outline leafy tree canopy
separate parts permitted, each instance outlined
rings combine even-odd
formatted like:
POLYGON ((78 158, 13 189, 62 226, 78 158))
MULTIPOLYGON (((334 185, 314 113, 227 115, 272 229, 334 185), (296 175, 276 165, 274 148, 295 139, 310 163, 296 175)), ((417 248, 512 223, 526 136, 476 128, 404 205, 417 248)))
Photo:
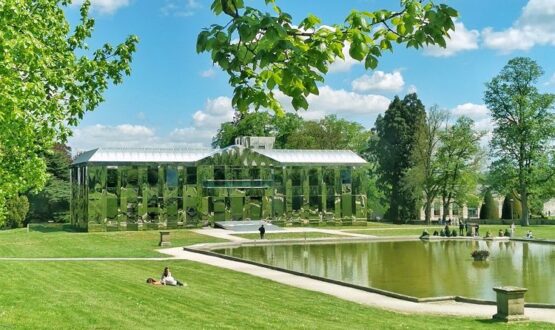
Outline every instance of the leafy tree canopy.
POLYGON ((276 137, 275 148, 285 148, 287 142, 290 134, 298 129, 302 124, 303 120, 296 114, 288 113, 284 116, 278 117, 265 112, 254 112, 252 113, 237 113, 233 121, 222 123, 217 133, 212 142, 212 146, 216 148, 218 147, 223 148, 234 144, 237 137, 244 136, 272 136, 276 137))
POLYGON ((530 198, 537 201, 549 191, 552 191, 555 179, 555 158, 553 142, 555 135, 555 116, 552 111, 555 103, 555 95, 539 93, 536 85, 543 72, 542 68, 532 59, 523 57, 518 57, 510 60, 497 76, 487 83, 484 95, 484 101, 490 110, 494 123, 494 128, 491 144, 495 159, 492 163, 490 171, 492 181, 499 192, 516 190, 522 208, 521 225, 528 225, 530 213, 530 198))
POLYGON ((419 48, 430 43, 445 47, 449 32, 454 30, 454 18, 458 15, 457 11, 445 4, 435 4, 431 1, 415 0, 402 0, 399 10, 353 10, 341 24, 325 23, 318 16, 310 15, 295 24, 291 15, 281 9, 274 0, 265 0, 265 4, 272 7, 273 13, 245 5, 243 0, 213 0, 211 8, 215 15, 224 15, 229 19, 224 25, 213 24, 198 34, 196 52, 207 52, 211 54, 212 61, 228 73, 230 85, 234 88, 232 105, 242 113, 250 109, 268 108, 281 115, 284 110, 275 95, 279 92, 291 98, 291 103, 296 110, 308 108, 307 95, 320 93, 316 83, 323 82, 330 65, 338 58, 344 58, 344 48, 348 48, 349 56, 364 63, 367 69, 375 69, 384 51, 393 51, 393 44, 403 44, 407 47, 419 48))
POLYGON ((294 132, 290 135, 286 144, 286 148, 293 149, 344 149, 353 151, 359 153, 365 149, 368 140, 372 134, 370 130, 366 130, 361 124, 338 118, 334 115, 329 115, 318 121, 304 121, 302 125, 294 132))
POLYGON ((102 95, 110 83, 121 83, 124 75, 130 74, 130 65, 138 37, 131 36, 117 46, 106 44, 96 50, 89 50, 85 41, 92 35, 94 20, 88 16, 90 2, 85 0, 80 11, 80 21, 72 31, 64 15, 63 7, 69 4, 69 0, 34 1, 24 0, 2 0, 0 4, 0 128, 0 211, 6 199, 30 188, 40 189, 46 181, 45 164, 42 155, 56 142, 64 142, 71 133, 70 128, 78 124, 85 112, 93 110, 103 99, 102 95))

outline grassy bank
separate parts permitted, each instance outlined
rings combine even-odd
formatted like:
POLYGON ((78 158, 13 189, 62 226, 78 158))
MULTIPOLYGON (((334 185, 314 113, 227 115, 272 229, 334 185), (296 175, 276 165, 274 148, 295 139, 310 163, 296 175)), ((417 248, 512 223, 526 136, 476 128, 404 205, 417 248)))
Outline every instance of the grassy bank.
MULTIPOLYGON (((154 250, 158 248, 159 236, 159 231, 121 232, 82 233, 72 232, 55 232, 49 233, 33 232, 27 233, 24 229, 0 231, 0 257, 158 257, 163 255, 154 250)), ((175 230, 170 232, 170 240, 173 246, 181 246, 207 242, 218 242, 222 240, 203 235, 200 235, 188 230, 175 230)))
MULTIPOLYGON (((522 323, 508 326, 488 320, 422 315, 407 315, 364 306, 319 293, 295 288, 245 274, 193 262, 179 260, 162 262, 146 261, 0 261, 0 272, 6 276, 0 285, 0 328, 19 329, 76 329, 160 329, 252 329, 420 329, 553 329, 553 324, 535 323, 522 323), (159 277, 165 265, 171 266, 174 277, 187 282, 187 288, 151 286, 144 283, 147 277, 159 277)), ((22 230, 0 231, 0 257, 140 257, 157 256, 158 232, 62 233, 28 233, 22 230)), ((174 246, 217 241, 219 240, 187 230, 171 231, 170 237, 174 246)), ((410 227, 375 227, 375 232, 411 231, 410 227)), ((550 232, 546 227, 544 232, 534 228, 533 232, 555 235, 555 227, 550 232)), ((414 228, 417 234, 422 229, 414 228)))
MULTIPOLYGON (((153 261, 103 262, 0 262, 0 271, 4 274, 25 274, 24 279, 0 282, 0 304, 2 312, 0 316, 0 328, 25 329, 55 328, 96 329, 257 329, 370 329, 508 329, 508 325, 466 318, 410 315, 389 312, 356 304, 322 294, 298 289, 244 274, 186 261, 160 262, 153 261), (167 263, 172 269, 173 275, 187 283, 188 287, 165 287, 148 285, 143 282, 148 276, 157 277, 167 263)), ((510 329, 552 329, 553 325, 537 323, 510 325, 510 329)))

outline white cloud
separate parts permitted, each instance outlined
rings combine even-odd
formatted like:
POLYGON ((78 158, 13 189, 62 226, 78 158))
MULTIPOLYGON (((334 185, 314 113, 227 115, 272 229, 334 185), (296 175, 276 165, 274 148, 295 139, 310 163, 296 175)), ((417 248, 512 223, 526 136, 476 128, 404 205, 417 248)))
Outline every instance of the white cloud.
POLYGON ((215 76, 216 72, 213 68, 210 68, 200 73, 201 77, 206 78, 210 78, 214 76, 215 76))
POLYGON ((455 116, 466 116, 471 118, 475 120, 479 119, 483 119, 489 116, 489 111, 486 106, 482 104, 464 103, 457 106, 450 111, 455 116))
POLYGON ((75 152, 87 150, 99 147, 138 147, 150 144, 154 144, 158 142, 154 129, 145 126, 139 125, 124 124, 115 126, 109 126, 97 124, 95 125, 77 128, 73 130, 73 136, 69 139, 69 143, 75 152))
POLYGON ((450 31, 450 38, 446 39, 446 48, 442 48, 436 45, 431 46, 424 48, 424 54, 436 57, 449 57, 454 55, 457 53, 464 51, 478 49, 478 41, 480 33, 476 30, 468 30, 462 22, 455 22, 455 31, 450 31))
POLYGON ((172 131, 169 136, 169 140, 175 143, 186 143, 191 146, 205 147, 209 146, 217 131, 207 130, 195 127, 186 127, 184 128, 177 128, 172 131))
POLYGON ((487 148, 488 144, 492 137, 494 125, 493 121, 489 113, 489 109, 485 105, 481 104, 467 103, 458 105, 449 111, 455 117, 466 116, 474 120, 474 130, 485 132, 485 135, 481 138, 480 144, 483 148, 487 148))
POLYGON ((489 48, 496 49, 504 53, 508 53, 517 50, 527 50, 537 45, 555 45, 555 1, 551 0, 530 0, 523 9, 520 16, 511 28, 501 31, 495 31, 491 28, 486 28, 482 33, 484 41, 484 45, 489 48))
POLYGON ((202 8, 202 6, 198 0, 166 0, 164 5, 160 9, 161 13, 165 16, 175 16, 186 17, 193 16, 198 10, 202 8))
MULTIPOLYGON (((327 115, 331 114, 344 115, 371 115, 381 113, 386 110, 389 105, 390 101, 387 97, 380 95, 367 95, 346 91, 342 89, 336 90, 328 86, 323 86, 319 88, 319 95, 310 95, 307 99, 309 106, 307 111, 300 110, 298 114, 304 118, 310 120, 314 120, 322 118, 327 115)), ((276 95, 278 99, 287 110, 293 112, 294 110, 291 105, 290 98, 279 91, 276 95)))
POLYGON ((396 92, 400 91, 403 87, 405 83, 400 71, 394 71, 391 73, 386 73, 382 71, 376 71, 370 76, 365 74, 357 79, 353 80, 351 84, 354 91, 364 92, 371 91, 379 91, 396 92))
POLYGON ((335 60, 332 64, 330 64, 328 72, 333 73, 342 72, 346 72, 350 71, 352 67, 361 63, 349 56, 349 45, 345 45, 343 48, 343 54, 345 59, 337 58, 335 60))
MULTIPOLYGON (((129 5, 130 0, 91 0, 91 5, 92 9, 97 11, 103 14, 112 14, 118 9, 129 5)), ((73 2, 73 5, 81 5, 83 2, 83 0, 78 0, 73 2)))
POLYGON ((418 91, 416 86, 414 85, 409 85, 407 89, 407 94, 417 93, 417 91, 418 91))
POLYGON ((555 86, 555 73, 553 73, 550 79, 544 83, 544 85, 549 86, 555 86))
POLYGON ((88 150, 100 147, 209 147, 213 137, 222 123, 233 120, 234 112, 232 107, 230 98, 221 96, 214 99, 208 99, 203 108, 195 112, 191 117, 192 121, 191 125, 187 127, 177 128, 164 136, 159 135, 154 128, 141 125, 124 124, 115 126, 101 125, 100 124, 76 128, 73 132, 73 135, 68 142, 75 152, 88 150))
POLYGON ((195 127, 202 128, 219 128, 221 123, 231 121, 234 115, 234 110, 231 105, 231 99, 227 97, 221 96, 214 99, 208 99, 203 109, 196 111, 193 115, 193 122, 195 127))

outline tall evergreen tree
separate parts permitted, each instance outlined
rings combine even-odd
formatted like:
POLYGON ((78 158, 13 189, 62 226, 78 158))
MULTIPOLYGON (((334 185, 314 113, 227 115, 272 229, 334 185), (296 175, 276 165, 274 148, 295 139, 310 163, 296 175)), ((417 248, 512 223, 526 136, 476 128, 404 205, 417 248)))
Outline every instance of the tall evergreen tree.
POLYGON ((482 206, 480 210, 480 219, 485 219, 494 220, 499 219, 498 205, 496 201, 494 199, 492 194, 490 190, 487 190, 484 196, 484 200, 482 206))
POLYGON ((48 221, 63 222, 69 222, 69 210, 71 191, 71 187, 69 177, 69 167, 71 163, 71 150, 69 146, 62 144, 56 144, 52 150, 44 155, 47 167, 48 179, 44 189, 39 192, 32 192, 28 193, 29 207, 29 211, 26 218, 26 222, 44 222, 48 221))
POLYGON ((402 187, 402 181, 405 174, 413 165, 412 153, 416 143, 416 135, 418 130, 424 123, 426 117, 425 108, 414 92, 405 96, 402 100, 396 96, 391 103, 383 116, 378 116, 375 126, 377 138, 372 148, 375 154, 378 165, 379 182, 389 200, 389 209, 385 217, 396 222, 403 222, 417 217, 417 200, 413 194, 402 187))

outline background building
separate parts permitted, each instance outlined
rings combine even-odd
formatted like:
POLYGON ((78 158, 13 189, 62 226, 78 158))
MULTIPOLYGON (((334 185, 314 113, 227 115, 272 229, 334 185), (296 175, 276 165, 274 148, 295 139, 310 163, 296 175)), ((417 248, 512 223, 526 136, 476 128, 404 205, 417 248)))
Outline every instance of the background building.
POLYGON ((273 139, 255 137, 237 138, 236 145, 217 150, 149 149, 95 149, 78 155, 73 162, 71 171, 72 187, 71 220, 73 225, 91 231, 118 230, 134 230, 168 228, 193 227, 218 221, 255 220, 263 219, 279 225, 330 224, 350 225, 354 223, 367 224, 367 207, 365 161, 353 152, 346 150, 272 150, 273 139))

